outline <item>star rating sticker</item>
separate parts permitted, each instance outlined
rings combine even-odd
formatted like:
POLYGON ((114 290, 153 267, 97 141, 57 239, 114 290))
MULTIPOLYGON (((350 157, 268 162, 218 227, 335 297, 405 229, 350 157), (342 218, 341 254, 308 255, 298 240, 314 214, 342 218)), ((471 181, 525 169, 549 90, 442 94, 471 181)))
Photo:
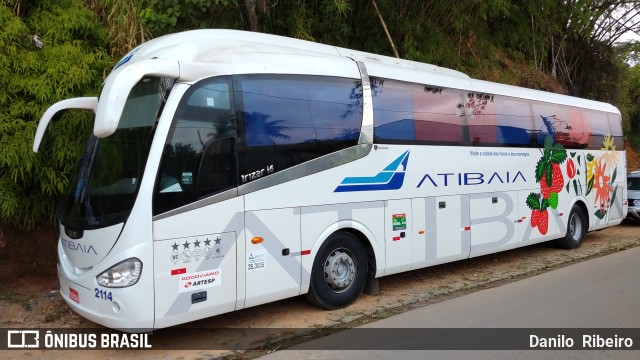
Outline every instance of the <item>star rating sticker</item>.
POLYGON ((209 246, 211 241, 211 240, 208 239, 208 238, 204 241, 205 245, 205 246, 209 246))
POLYGON ((179 246, 175 241, 173 245, 171 245, 173 251, 178 251, 178 248, 179 246))
POLYGON ((197 247, 199 247, 200 241, 199 241, 196 239, 195 243, 194 241, 194 246, 197 247))
POLYGON ((222 239, 218 238, 213 241, 215 241, 215 245, 220 245, 221 240, 222 239))
POLYGON ((190 245, 190 243, 187 243, 189 242, 185 240, 185 242, 186 243, 182 244, 184 248, 182 249, 188 249, 190 245))

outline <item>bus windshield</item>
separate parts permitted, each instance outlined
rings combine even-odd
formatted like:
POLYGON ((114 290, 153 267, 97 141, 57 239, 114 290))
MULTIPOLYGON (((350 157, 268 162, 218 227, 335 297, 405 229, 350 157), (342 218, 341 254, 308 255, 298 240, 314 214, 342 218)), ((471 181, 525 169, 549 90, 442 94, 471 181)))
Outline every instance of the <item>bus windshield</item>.
POLYGON ((106 138, 98 138, 90 134, 77 163, 69 186, 60 203, 57 213, 58 218, 63 226, 73 229, 94 229, 114 225, 125 221, 133 207, 150 148, 155 123, 160 114, 174 80, 169 78, 145 77, 134 86, 129 95, 116 131, 106 138))

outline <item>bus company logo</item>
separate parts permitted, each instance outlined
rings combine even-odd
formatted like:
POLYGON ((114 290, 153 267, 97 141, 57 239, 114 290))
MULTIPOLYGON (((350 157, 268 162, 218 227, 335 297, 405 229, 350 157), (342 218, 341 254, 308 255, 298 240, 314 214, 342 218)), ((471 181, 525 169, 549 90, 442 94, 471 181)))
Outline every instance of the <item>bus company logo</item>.
POLYGON ((335 192, 375 191, 380 190, 396 190, 402 187, 409 157, 409 149, 401 155, 387 166, 375 176, 365 177, 346 177, 334 191, 335 192), (398 169, 402 166, 401 170, 398 169))
POLYGON ((65 252, 76 252, 74 253, 80 252, 86 254, 90 254, 97 255, 97 253, 95 249, 92 245, 86 245, 79 242, 77 242, 61 238, 62 244, 65 249, 65 252))
POLYGON ((179 284, 179 291, 183 292, 216 286, 221 286, 221 269, 215 269, 213 270, 203 271, 191 273, 188 273, 181 275, 179 284))

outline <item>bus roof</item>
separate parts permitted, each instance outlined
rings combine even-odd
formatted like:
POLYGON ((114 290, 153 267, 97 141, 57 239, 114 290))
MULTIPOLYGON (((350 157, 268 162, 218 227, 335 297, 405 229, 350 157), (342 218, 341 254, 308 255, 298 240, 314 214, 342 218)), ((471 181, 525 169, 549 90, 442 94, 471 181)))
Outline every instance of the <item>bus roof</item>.
MULTIPOLYGON (((473 79, 461 72, 433 65, 337 47, 303 40, 261 33, 234 30, 210 29, 187 31, 163 36, 144 43, 122 59, 116 68, 126 63, 155 58, 166 60, 175 60, 181 63, 220 64, 244 64, 243 71, 260 72, 261 60, 280 67, 282 72, 286 74, 288 66, 285 56, 300 56, 326 59, 339 57, 348 58, 365 63, 369 75, 405 81, 418 82, 438 86, 456 88, 469 91, 494 94, 579 107, 619 114, 619 110, 610 104, 566 95, 473 79)), ((210 67, 201 67, 202 71, 190 72, 191 80, 211 76, 210 67)), ((310 62, 309 67, 318 65, 310 62)))

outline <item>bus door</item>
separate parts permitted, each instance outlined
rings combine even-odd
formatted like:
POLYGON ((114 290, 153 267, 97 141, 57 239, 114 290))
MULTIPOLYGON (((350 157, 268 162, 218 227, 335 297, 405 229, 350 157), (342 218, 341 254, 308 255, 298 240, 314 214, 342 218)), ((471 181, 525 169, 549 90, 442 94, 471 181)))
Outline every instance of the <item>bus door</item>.
POLYGON ((191 86, 185 93, 176 110, 163 152, 157 176, 153 200, 154 271, 155 275, 155 307, 156 327, 164 327, 235 310, 238 306, 238 247, 245 244, 237 239, 244 236, 244 204, 237 192, 236 135, 231 86, 228 76, 203 80, 191 86))

